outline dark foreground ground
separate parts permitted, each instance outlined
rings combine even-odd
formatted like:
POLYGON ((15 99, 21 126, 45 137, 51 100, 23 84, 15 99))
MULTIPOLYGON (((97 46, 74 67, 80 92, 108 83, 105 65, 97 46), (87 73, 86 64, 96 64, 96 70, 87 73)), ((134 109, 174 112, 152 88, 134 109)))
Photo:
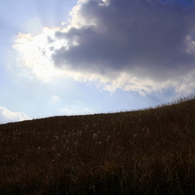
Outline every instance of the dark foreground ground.
POLYGON ((103 114, 80 116, 62 116, 0 125, 0 195, 63 195, 67 194, 71 195, 110 194, 114 195, 157 194, 182 194, 195 194, 195 98, 186 98, 185 100, 181 100, 174 104, 160 106, 156 108, 129 112, 103 114))

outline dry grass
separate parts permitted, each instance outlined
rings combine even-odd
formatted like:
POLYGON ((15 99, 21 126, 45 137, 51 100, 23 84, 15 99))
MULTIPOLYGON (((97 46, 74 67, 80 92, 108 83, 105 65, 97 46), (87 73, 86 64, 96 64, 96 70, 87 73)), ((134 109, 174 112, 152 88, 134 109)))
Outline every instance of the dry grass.
POLYGON ((5 195, 27 194, 32 195, 60 195, 68 194, 72 195, 77 194, 83 195, 98 194, 114 194, 119 195, 132 194, 195 194, 195 100, 193 96, 190 98, 182 99, 175 103, 168 105, 164 105, 154 108, 130 112, 103 114, 80 116, 70 116, 54 117, 29 121, 0 125, 0 194, 5 195))

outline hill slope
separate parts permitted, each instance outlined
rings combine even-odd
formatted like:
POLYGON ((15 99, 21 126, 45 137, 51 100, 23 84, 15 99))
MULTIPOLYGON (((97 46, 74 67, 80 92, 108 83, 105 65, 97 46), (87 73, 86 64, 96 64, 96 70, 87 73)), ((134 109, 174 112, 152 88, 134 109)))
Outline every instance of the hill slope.
POLYGON ((0 194, 54 194, 58 195, 65 194, 160 194, 195 194, 195 99, 189 98, 176 104, 160 106, 156 108, 127 112, 78 116, 62 116, 0 125, 0 194))

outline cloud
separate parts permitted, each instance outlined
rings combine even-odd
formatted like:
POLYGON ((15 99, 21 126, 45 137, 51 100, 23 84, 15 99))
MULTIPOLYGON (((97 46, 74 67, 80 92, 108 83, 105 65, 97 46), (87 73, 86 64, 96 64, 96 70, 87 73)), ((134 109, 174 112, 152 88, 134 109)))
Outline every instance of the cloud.
POLYGON ((29 68, 40 78, 45 80, 49 80, 54 77, 66 76, 74 78, 77 81, 93 81, 104 89, 113 92, 118 88, 127 91, 135 91, 143 95, 156 91, 161 91, 168 88, 174 88, 177 93, 190 93, 194 90, 195 74, 195 6, 181 7, 175 4, 163 3, 156 0, 131 0, 127 1, 115 0, 79 0, 76 6, 72 9, 70 23, 65 27, 57 27, 52 29, 44 28, 42 34, 33 37, 29 34, 19 34, 13 47, 20 52, 20 63, 29 68))
POLYGON ((76 112, 77 114, 78 115, 89 114, 93 112, 88 108, 87 107, 82 101, 78 100, 76 100, 75 104, 69 108, 65 107, 60 108, 59 111, 60 113, 64 115, 64 114, 69 115, 75 115, 76 112))
POLYGON ((60 103, 58 102, 62 99, 58 96, 54 95, 52 95, 49 100, 49 103, 54 105, 58 103, 60 103))
POLYGON ((3 123, 14 122, 26 120, 30 120, 30 119, 25 113, 21 112, 13 112, 5 108, 0 106, 0 124, 3 123))

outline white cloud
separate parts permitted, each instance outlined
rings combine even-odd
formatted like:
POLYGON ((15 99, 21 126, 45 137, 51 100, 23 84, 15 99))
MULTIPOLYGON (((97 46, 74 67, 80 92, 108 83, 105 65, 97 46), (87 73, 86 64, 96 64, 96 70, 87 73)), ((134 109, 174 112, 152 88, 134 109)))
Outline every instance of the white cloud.
POLYGON ((169 88, 173 88, 177 93, 186 94, 192 93, 195 88, 194 84, 195 80, 195 44, 194 40, 195 32, 195 6, 193 5, 189 8, 183 8, 169 3, 163 4, 156 0, 145 1, 145 0, 128 1, 114 0, 79 0, 76 6, 72 9, 70 22, 66 27, 63 22, 61 27, 57 27, 50 29, 45 27, 40 35, 35 36, 20 33, 16 39, 16 43, 12 46, 20 53, 19 63, 28 68, 39 78, 43 80, 48 81, 55 77, 71 77, 80 82, 87 81, 92 81, 106 90, 113 92, 118 88, 127 91, 135 91, 143 95, 169 88))
POLYGON ((61 114, 66 115, 73 115, 78 114, 76 115, 89 114, 93 112, 88 108, 87 107, 82 101, 78 100, 76 100, 74 105, 69 108, 65 107, 60 108, 59 111, 61 114))
POLYGON ((26 120, 30 120, 30 119, 25 113, 21 112, 13 112, 5 108, 0 106, 0 123, 3 123, 14 122, 26 120))
POLYGON ((62 99, 58 96, 54 95, 52 95, 49 100, 49 103, 52 104, 56 104, 62 99))
POLYGON ((58 96, 54 95, 53 94, 50 98, 50 99, 52 102, 56 102, 62 99, 58 96))

